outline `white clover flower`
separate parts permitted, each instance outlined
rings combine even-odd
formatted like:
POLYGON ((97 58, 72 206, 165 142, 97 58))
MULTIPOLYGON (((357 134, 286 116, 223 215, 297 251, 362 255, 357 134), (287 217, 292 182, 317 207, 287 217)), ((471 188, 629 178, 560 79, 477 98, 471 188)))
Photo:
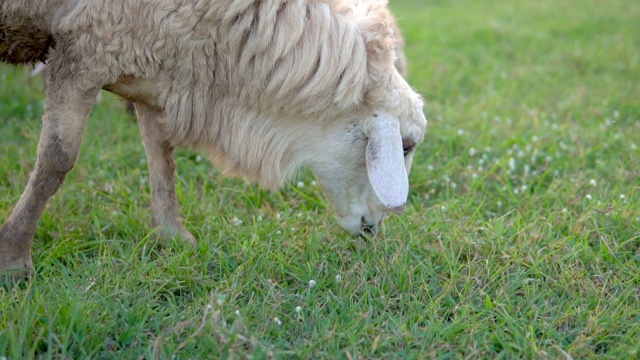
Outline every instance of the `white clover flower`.
POLYGON ((623 200, 627 197, 623 194, 621 194, 620 197, 621 200, 623 200))
POLYGON ((587 194, 586 197, 587 200, 592 200, 593 198, 591 194, 587 194))
POLYGON ((341 282, 342 279, 341 274, 340 276, 339 274, 335 276, 336 283, 337 282, 341 282))
POLYGON ((313 288, 316 284, 316 281, 314 280, 309 280, 309 287, 313 288))
POLYGON ((239 226, 243 224, 243 221, 234 216, 234 217, 231 222, 235 226, 239 226))
POLYGON ((297 187, 301 189, 305 187, 305 186, 304 182, 300 181, 297 182, 297 187))
POLYGON ((195 159, 196 162, 198 163, 202 162, 203 158, 201 155, 197 155, 195 159))
POLYGON ((472 157, 476 155, 477 154, 477 150, 476 149, 472 147, 472 148, 469 149, 469 156, 473 156, 472 157))
POLYGON ((462 129, 458 129, 457 132, 458 135, 461 136, 464 134, 464 130, 462 129))
POLYGON ((296 313, 298 313, 298 314, 302 312, 302 307, 298 306, 295 308, 296 313))
POLYGON ((435 168, 431 165, 428 165, 427 168, 429 171, 433 171, 434 169, 435 168))
POLYGON ((241 315, 240 311, 238 310, 236 310, 235 313, 236 316, 240 317, 241 315))
POLYGON ((636 144, 632 143, 630 147, 631 147, 631 150, 637 150, 637 148, 638 148, 636 144))
POLYGON ((509 169, 512 171, 515 171, 516 169, 516 162, 514 158, 512 157, 511 157, 508 162, 509 169))
POLYGON ((315 187, 316 185, 317 187, 317 182, 318 181, 315 180, 311 181, 310 185, 315 187))
POLYGON ((282 325, 282 321, 277 317, 276 316, 273 320, 275 324, 279 326, 282 325))
POLYGON ((595 179, 591 179, 589 183, 590 183, 590 185, 594 187, 597 186, 597 183, 595 179))
POLYGON ((444 211, 446 210, 446 206, 445 205, 441 205, 441 210, 444 211))
POLYGON ((478 177, 479 177, 477 173, 473 173, 472 176, 473 179, 478 179, 478 177))

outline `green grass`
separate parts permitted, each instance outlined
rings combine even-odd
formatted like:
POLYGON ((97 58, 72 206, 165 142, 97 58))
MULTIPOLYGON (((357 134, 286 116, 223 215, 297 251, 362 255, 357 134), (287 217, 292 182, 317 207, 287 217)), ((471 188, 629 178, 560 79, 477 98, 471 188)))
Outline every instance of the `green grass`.
MULTIPOLYGON (((0 289, 0 359, 47 358, 161 359, 166 358, 381 358, 639 358, 640 345, 640 4, 636 1, 391 0, 406 39, 411 82, 428 100, 429 134, 417 153, 407 214, 387 220, 384 232, 369 240, 347 236, 336 225, 319 188, 307 171, 299 176, 305 187, 290 186, 274 194, 238 180, 226 179, 193 152, 177 151, 179 172, 178 191, 186 224, 199 240, 197 248, 155 241, 150 225, 148 173, 137 126, 120 101, 107 94, 91 116, 81 157, 62 189, 49 203, 37 230, 33 252, 38 276, 22 288, 0 289)), ((2 65, 0 77, 0 222, 7 218, 24 187, 34 163, 43 101, 38 80, 29 80, 23 70, 2 65)))

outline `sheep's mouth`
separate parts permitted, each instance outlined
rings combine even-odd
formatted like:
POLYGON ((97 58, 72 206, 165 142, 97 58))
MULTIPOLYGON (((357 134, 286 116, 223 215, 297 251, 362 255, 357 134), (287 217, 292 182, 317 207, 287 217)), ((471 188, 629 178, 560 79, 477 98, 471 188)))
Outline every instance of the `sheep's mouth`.
POLYGON ((360 234, 366 236, 376 235, 378 228, 378 224, 372 224, 367 221, 363 215, 361 218, 361 227, 360 234))

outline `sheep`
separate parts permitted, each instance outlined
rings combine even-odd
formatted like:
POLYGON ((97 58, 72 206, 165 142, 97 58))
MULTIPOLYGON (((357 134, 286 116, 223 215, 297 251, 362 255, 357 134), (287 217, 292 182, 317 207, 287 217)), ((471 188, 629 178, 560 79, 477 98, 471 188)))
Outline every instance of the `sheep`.
POLYGON ((403 214, 409 190, 408 179, 416 146, 424 140, 427 122, 423 112, 423 101, 394 67, 396 42, 393 19, 384 0, 125 0, 117 1, 89 0, 4 0, 0 7, 0 60, 14 64, 46 61, 49 67, 43 124, 35 167, 23 194, 0 230, 0 271, 15 279, 34 274, 30 251, 35 229, 48 198, 58 190, 78 157, 88 115, 101 88, 134 102, 148 159, 152 194, 152 223, 166 236, 178 236, 195 243, 195 237, 182 225, 174 182, 175 164, 171 154, 175 147, 187 147, 203 152, 226 173, 255 181, 269 189, 278 189, 303 166, 307 166, 315 176, 336 213, 339 225, 350 233, 375 232, 387 213, 403 214))

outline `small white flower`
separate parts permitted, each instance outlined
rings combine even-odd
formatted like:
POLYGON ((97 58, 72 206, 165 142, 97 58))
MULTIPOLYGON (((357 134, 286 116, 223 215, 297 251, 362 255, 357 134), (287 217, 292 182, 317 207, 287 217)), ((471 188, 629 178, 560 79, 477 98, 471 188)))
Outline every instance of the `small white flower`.
POLYGON ((310 185, 315 187, 316 185, 317 187, 317 181, 313 180, 314 181, 311 181, 310 185))
POLYGON ((235 313, 236 316, 240 317, 241 315, 240 311, 238 310, 236 310, 235 313))
POLYGON ((512 171, 515 171, 516 169, 516 162, 514 158, 512 157, 511 157, 508 162, 509 169, 512 171))
POLYGON ((477 154, 477 150, 476 149, 472 147, 472 148, 469 149, 469 155, 473 157, 474 156, 477 154))
POLYGON ((224 298, 220 297, 218 297, 217 299, 217 303, 220 307, 221 306, 224 304, 224 298))
POLYGON ((477 179, 479 177, 477 173, 473 173, 472 176, 473 179, 477 179))
POLYGON ((499 208, 503 206, 503 203, 500 201, 499 200, 496 204, 498 208, 499 206, 499 208))
POLYGON ((202 162, 203 159, 201 155, 197 155, 195 161, 196 159, 197 164, 198 163, 202 162))
POLYGON ((341 275, 337 274, 335 278, 336 282, 341 282, 342 278, 341 275))
POLYGON ((298 306, 295 308, 296 313, 301 313, 302 309, 302 307, 298 306))
POLYGON ((590 183, 590 185, 594 187, 597 186, 597 183, 595 179, 591 179, 589 183, 590 183))
POLYGON ((562 213, 567 213, 568 211, 568 209, 567 208, 563 208, 562 211, 562 213))
POLYGON ((234 218, 232 220, 232 224, 235 226, 239 226, 243 224, 243 221, 234 216, 234 218))
POLYGON ((314 280, 310 280, 309 283, 309 287, 311 287, 311 288, 315 286, 316 285, 316 281, 314 280))
POLYGON ((630 147, 631 147, 631 150, 637 150, 637 148, 638 148, 636 144, 632 143, 630 147))
POLYGON ((445 211, 446 210, 446 206, 445 205, 441 205, 441 211, 445 211))
POLYGON ((282 325, 282 321, 277 317, 273 319, 274 323, 278 325, 278 326, 282 325))
POLYGON ((537 142, 539 139, 537 135, 535 135, 532 137, 532 141, 534 142, 537 142))
POLYGON ((621 194, 620 197, 621 200, 623 200, 627 197, 623 194, 621 194))
POLYGON ((458 135, 461 136, 464 134, 464 130, 462 129, 458 129, 457 132, 458 135))
POLYGON ((427 168, 429 171, 433 171, 434 169, 435 168, 431 165, 428 165, 427 168))
POLYGON ((592 200, 593 198, 591 194, 587 194, 586 197, 587 200, 592 200))
POLYGON ((292 232, 296 230, 295 227, 291 227, 290 230, 291 232, 292 230, 292 232))
POLYGON ((281 230, 277 230, 276 233, 277 235, 281 235, 282 234, 281 230))
POLYGON ((305 186, 304 182, 300 181, 297 182, 297 187, 301 189, 305 187, 305 186))

